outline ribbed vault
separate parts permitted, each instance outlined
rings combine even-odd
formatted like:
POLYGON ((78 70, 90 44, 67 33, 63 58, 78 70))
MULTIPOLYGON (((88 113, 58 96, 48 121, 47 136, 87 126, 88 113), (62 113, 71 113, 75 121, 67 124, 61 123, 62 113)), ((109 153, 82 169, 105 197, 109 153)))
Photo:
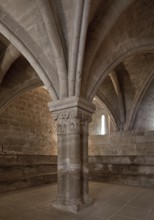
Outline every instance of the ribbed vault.
POLYGON ((14 97, 29 88, 44 84, 48 90, 53 100, 71 97, 81 97, 91 102, 93 98, 97 95, 104 105, 113 119, 115 126, 120 130, 128 130, 133 128, 138 109, 143 98, 153 78, 153 67, 154 35, 153 26, 154 20, 153 16, 154 4, 151 0, 140 1, 134 0, 128 1, 118 0, 100 1, 80 0, 76 1, 70 0, 49 0, 23 1, 14 0, 14 2, 7 0, 1 0, 0 7, 0 72, 1 108, 14 97))

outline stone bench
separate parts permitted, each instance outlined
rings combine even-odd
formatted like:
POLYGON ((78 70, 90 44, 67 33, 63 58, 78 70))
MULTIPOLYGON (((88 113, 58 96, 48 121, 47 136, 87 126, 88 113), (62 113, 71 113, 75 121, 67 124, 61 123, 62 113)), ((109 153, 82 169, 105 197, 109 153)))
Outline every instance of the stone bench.
POLYGON ((57 158, 56 156, 36 155, 9 155, 1 154, 0 157, 0 192, 4 192, 12 190, 19 189, 27 187, 40 185, 43 184, 52 183, 57 181, 57 158))

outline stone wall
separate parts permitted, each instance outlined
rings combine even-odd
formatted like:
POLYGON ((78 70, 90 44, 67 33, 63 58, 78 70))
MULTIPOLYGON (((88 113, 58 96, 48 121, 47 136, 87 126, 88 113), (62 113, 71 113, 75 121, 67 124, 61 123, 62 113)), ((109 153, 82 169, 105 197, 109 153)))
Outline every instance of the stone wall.
POLYGON ((51 100, 49 95, 46 90, 42 87, 41 87, 26 93, 18 98, 12 103, 8 107, 0 116, 0 145, 2 153, 28 154, 51 155, 56 154, 56 133, 55 124, 52 119, 52 116, 48 109, 47 103, 51 100))
POLYGON ((89 155, 93 156, 96 155, 101 156, 99 155, 106 156, 114 156, 112 155, 119 156, 128 156, 126 155, 132 156, 136 155, 134 156, 154 155, 154 131, 146 131, 141 133, 129 132, 115 132, 108 135, 98 135, 90 136, 89 139, 89 155))
POLYGON ((55 155, 57 154, 56 139, 56 129, 51 114, 48 109, 47 103, 51 100, 49 95, 46 90, 42 87, 35 89, 28 92, 18 98, 12 103, 8 107, 0 116, 0 192, 26 187, 38 185, 57 181, 56 180, 57 164, 57 160, 55 155))
POLYGON ((154 130, 154 80, 153 80, 150 85, 144 96, 140 107, 136 118, 135 125, 135 130, 142 132, 143 131, 147 131, 154 130))
POLYGON ((89 166, 90 172, 89 174, 90 180, 114 183, 132 185, 150 187, 154 187, 154 156, 90 156, 89 159, 89 166))
MULTIPOLYGON (((46 104, 51 100, 46 90, 42 87, 41 87, 28 92, 16 99, 16 101, 10 104, 8 108, 0 115, 0 192, 52 182, 56 181, 57 163, 57 144, 55 124, 46 104)), ((90 125, 89 148, 89 157, 90 179, 95 181, 112 182, 126 184, 148 186, 154 186, 154 131, 148 131, 147 125, 135 131, 119 132, 109 132, 110 125, 108 120, 106 125, 107 131, 107 135, 99 135, 101 115, 103 114, 108 117, 106 113, 96 100, 93 100, 97 107, 96 112, 93 116, 93 120, 90 125)), ((149 94, 146 99, 143 99, 143 103, 136 120, 136 127, 139 127, 138 123, 142 124, 146 117, 148 122, 149 120, 148 115, 144 109, 144 106, 148 106, 151 111, 153 105, 150 102, 152 95, 149 94), (141 111, 144 112, 145 117, 141 117, 141 111)))
MULTIPOLYGON (((153 99, 154 89, 153 82, 147 91, 146 95, 143 99, 138 114, 136 118, 134 130, 130 131, 109 132, 108 134, 104 135, 89 135, 89 156, 90 178, 92 180, 107 182, 111 182, 123 184, 137 185, 154 187, 154 141, 153 118, 153 99)), ((96 111, 95 115, 100 112, 100 108, 96 104, 96 111)))
POLYGON ((56 182, 57 178, 57 157, 53 155, 48 156, 46 155, 35 155, 7 154, 0 154, 0 192, 4 192, 12 190, 19 189, 27 187, 36 186, 49 183, 56 182))
POLYGON ((89 155, 90 178, 91 180, 107 182, 111 182, 123 184, 138 185, 143 186, 154 187, 154 132, 146 132, 141 134, 137 134, 134 132, 125 132, 113 133, 109 135, 100 136, 89 136, 89 155))

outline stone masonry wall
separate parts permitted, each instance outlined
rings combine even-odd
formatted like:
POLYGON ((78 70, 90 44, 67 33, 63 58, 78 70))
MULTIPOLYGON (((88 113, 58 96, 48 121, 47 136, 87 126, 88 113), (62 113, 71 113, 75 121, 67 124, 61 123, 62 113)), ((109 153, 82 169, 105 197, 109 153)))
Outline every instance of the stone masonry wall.
MULTIPOLYGON (((8 108, 0 116, 0 192, 48 183, 55 182, 57 175, 57 145, 55 124, 53 122, 51 114, 48 109, 47 104, 51 99, 46 90, 42 87, 41 87, 28 92, 16 99, 16 101, 10 104, 8 108)), ((109 132, 105 135, 92 135, 99 123, 100 115, 105 113, 96 100, 95 102, 97 109, 94 115, 90 130, 89 143, 89 157, 90 179, 97 181, 110 182, 134 185, 150 186, 154 186, 154 139, 153 137, 154 131, 148 131, 147 127, 135 131, 127 132, 109 132)), ((147 100, 143 100, 142 108, 149 103, 150 105, 149 97, 151 97, 149 92, 147 100)), ((135 124, 141 122, 141 118, 139 114, 135 124)), ((150 109, 152 113, 152 107, 150 109)))
MULTIPOLYGON (((103 135, 89 135, 89 158, 90 178, 91 180, 124 184, 137 185, 150 187, 154 187, 154 140, 153 117, 153 111, 154 107, 152 101, 154 92, 153 88, 153 83, 148 90, 146 95, 143 99, 138 115, 136 119, 135 128, 133 131, 109 132, 109 134, 103 135)), ((96 107, 96 112, 99 111, 96 107)))
POLYGON ((54 182, 56 181, 57 174, 57 158, 55 155, 57 154, 56 139, 56 132, 55 125, 52 119, 51 113, 49 112, 47 104, 51 99, 47 91, 42 87, 35 89, 28 92, 18 98, 12 103, 9 106, 0 116, 0 192, 22 188, 32 186, 54 182))
POLYGON ((135 129, 136 130, 141 132, 144 131, 149 131, 154 130, 154 80, 153 80, 146 93, 143 98, 141 105, 136 118, 135 129))
POLYGON ((48 109, 47 103, 51 100, 49 95, 46 90, 42 87, 41 87, 26 93, 18 98, 12 103, 9 106, 0 116, 0 148, 2 153, 28 154, 51 155, 56 155, 56 134, 55 125, 52 119, 52 116, 48 109))
POLYGON ((154 187, 154 132, 150 131, 151 132, 145 132, 139 134, 134 132, 118 132, 112 133, 108 135, 104 135, 90 136, 89 139, 89 159, 90 179, 97 181, 118 183, 123 184, 137 185, 141 186, 154 187))

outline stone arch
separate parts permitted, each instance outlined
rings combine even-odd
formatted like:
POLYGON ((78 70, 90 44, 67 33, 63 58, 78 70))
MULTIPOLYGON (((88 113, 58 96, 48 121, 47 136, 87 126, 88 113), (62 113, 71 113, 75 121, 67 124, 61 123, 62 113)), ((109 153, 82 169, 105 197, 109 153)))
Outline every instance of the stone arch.
POLYGON ((110 117, 112 123, 115 131, 116 131, 120 130, 119 123, 120 125, 119 119, 116 113, 113 109, 111 103, 103 96, 102 95, 102 94, 97 93, 96 98, 97 96, 97 98, 101 103, 101 104, 106 112, 110 117))
POLYGON ((15 90, 13 90, 13 92, 9 94, 6 98, 0 101, 0 116, 3 113, 10 104, 11 103, 18 97, 22 95, 24 93, 31 90, 41 86, 43 86, 43 84, 41 80, 37 79, 31 79, 33 80, 29 80, 29 82, 26 82, 23 86, 22 84, 22 89, 19 84, 18 88, 17 86, 15 90))
MULTIPOLYGON (((115 1, 113 5, 110 8, 107 14, 103 16, 102 16, 99 22, 93 21, 92 26, 90 29, 91 32, 89 36, 90 36, 87 43, 88 47, 87 46, 87 51, 84 52, 86 53, 85 60, 85 64, 84 68, 86 71, 84 74, 83 81, 83 85, 85 85, 88 78, 88 75, 92 66, 94 60, 104 40, 120 17, 134 2, 134 0, 127 1, 119 0, 117 1, 115 1)), ((85 94, 83 90, 82 92, 84 94, 85 94)))
POLYGON ((43 52, 40 48, 33 40, 28 34, 8 13, 3 10, 5 9, 0 8, 0 33, 5 37, 21 52, 31 65, 34 69, 44 84, 47 88, 49 92, 49 93, 53 100, 58 99, 59 97, 57 89, 55 85, 57 84, 57 77, 48 76, 47 72, 45 68, 51 66, 48 62, 43 52))
POLYGON ((116 51, 114 57, 115 57, 113 61, 112 59, 112 62, 107 62, 105 67, 103 61, 102 63, 99 67, 99 73, 97 77, 96 79, 96 77, 94 72, 93 71, 93 75, 96 80, 91 79, 86 93, 86 99, 90 100, 91 102, 94 97, 99 87, 108 74, 120 63, 125 59, 131 55, 134 55, 140 53, 153 52, 154 50, 154 39, 152 38, 146 38, 142 39, 132 39, 128 41, 130 42, 125 42, 122 44, 117 46, 114 51, 116 51))
POLYGON ((154 67, 152 67, 150 72, 149 72, 147 76, 140 87, 135 96, 131 107, 130 113, 125 126, 125 130, 132 130, 134 126, 136 116, 139 109, 141 103, 145 94, 154 78, 154 67))

